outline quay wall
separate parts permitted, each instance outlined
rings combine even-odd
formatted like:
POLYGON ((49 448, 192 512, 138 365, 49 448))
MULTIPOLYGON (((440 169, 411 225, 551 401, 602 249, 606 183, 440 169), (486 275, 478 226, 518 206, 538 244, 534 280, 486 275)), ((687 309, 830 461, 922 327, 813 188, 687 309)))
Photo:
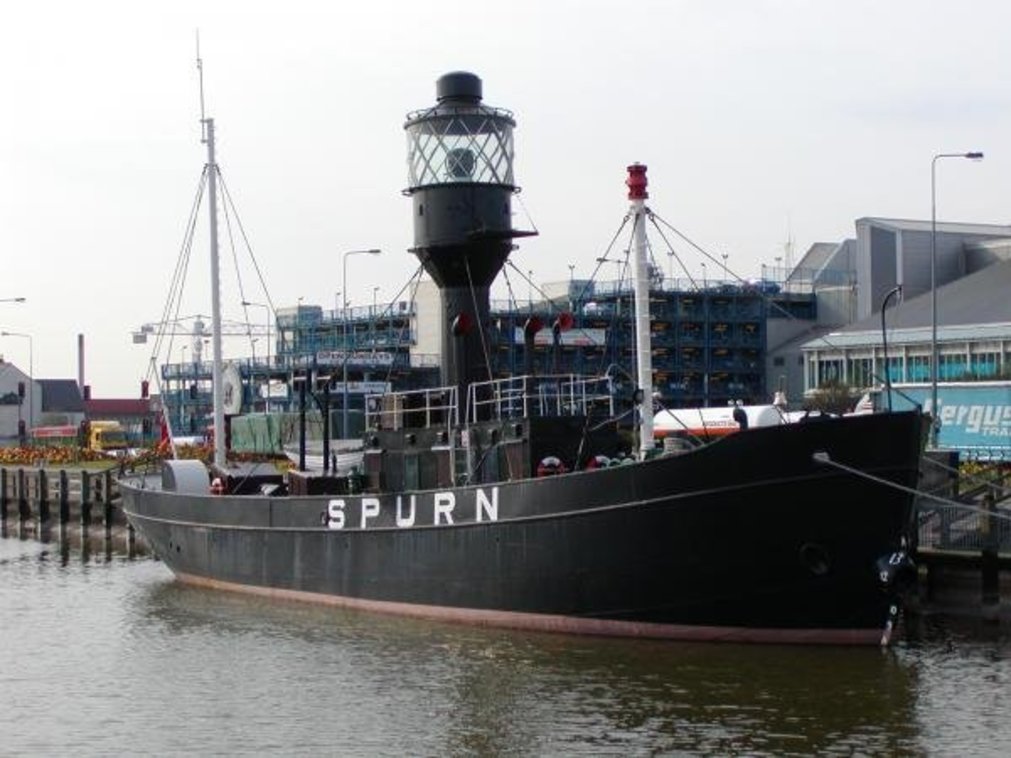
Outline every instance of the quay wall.
POLYGON ((0 521, 17 516, 20 521, 33 520, 41 523, 56 522, 63 524, 77 521, 83 525, 102 524, 107 527, 125 525, 125 520, 120 505, 118 484, 113 469, 96 470, 92 469, 47 468, 23 466, 0 466, 0 521))

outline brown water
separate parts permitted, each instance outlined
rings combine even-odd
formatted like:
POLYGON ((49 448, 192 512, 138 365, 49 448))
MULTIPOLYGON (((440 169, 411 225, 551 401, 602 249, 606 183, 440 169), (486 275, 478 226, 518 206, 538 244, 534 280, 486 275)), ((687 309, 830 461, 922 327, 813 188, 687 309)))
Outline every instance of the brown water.
POLYGON ((924 625, 916 639, 903 639, 889 650, 685 644, 530 634, 421 622, 194 589, 177 584, 165 566, 148 557, 129 557, 98 530, 82 540, 0 538, 0 753, 18 755, 200 754, 457 755, 1011 755, 1011 640, 998 628, 976 625, 964 629, 951 622, 924 625))

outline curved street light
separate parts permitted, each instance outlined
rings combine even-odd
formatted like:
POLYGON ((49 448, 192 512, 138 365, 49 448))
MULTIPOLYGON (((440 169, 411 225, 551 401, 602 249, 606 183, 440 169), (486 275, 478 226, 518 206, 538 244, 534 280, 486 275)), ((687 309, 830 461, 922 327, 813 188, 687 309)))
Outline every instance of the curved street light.
POLYGON ((930 273, 931 295, 931 418, 930 440, 932 448, 937 449, 939 430, 938 393, 939 359, 937 339, 937 327, 936 238, 936 164, 939 159, 950 158, 958 158, 979 161, 985 156, 981 150, 961 153, 938 153, 933 156, 931 164, 931 264, 930 273))
MULTIPOLYGON (((271 361, 271 320, 272 309, 266 304, 244 300, 240 302, 243 307, 256 307, 265 309, 266 325, 266 360, 267 368, 266 385, 265 412, 269 414, 270 408, 270 383, 271 361)), ((255 346, 253 349, 253 365, 252 369, 255 379, 255 346)), ((251 341, 255 344, 255 339, 251 341)))
POLYGON ((13 297, 11 298, 0 298, 0 303, 22 303, 26 302, 26 297, 13 297))
POLYGON ((343 384, 342 397, 342 427, 341 432, 342 438, 346 438, 348 431, 348 375, 347 371, 349 354, 348 335, 348 322, 347 313, 349 301, 348 297, 347 266, 347 260, 349 256, 362 254, 377 255, 381 253, 381 249, 367 249, 344 251, 343 256, 342 287, 343 297, 342 317, 344 338, 342 366, 342 380, 343 384))

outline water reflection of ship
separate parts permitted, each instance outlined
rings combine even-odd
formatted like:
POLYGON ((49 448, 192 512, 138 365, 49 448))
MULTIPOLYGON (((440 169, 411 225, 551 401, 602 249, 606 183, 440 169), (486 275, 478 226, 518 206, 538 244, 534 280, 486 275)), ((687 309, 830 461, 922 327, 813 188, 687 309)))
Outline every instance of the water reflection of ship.
POLYGON ((189 645, 231 650, 237 658, 256 658, 258 650, 270 649, 290 674, 310 662, 339 676, 343 693, 354 693, 342 709, 342 731, 389 701, 389 692, 414 693, 398 701, 414 709, 422 698, 438 734, 422 733, 415 744, 418 753, 530 755, 563 754, 595 748, 604 754, 747 754, 759 755, 916 754, 922 738, 916 716, 917 668, 906 654, 879 655, 852 648, 762 647, 732 645, 704 646, 657 641, 580 638, 459 626, 388 616, 372 616, 302 604, 274 603, 243 595, 228 595, 172 582, 158 582, 141 592, 132 621, 140 638, 187 637, 189 645))

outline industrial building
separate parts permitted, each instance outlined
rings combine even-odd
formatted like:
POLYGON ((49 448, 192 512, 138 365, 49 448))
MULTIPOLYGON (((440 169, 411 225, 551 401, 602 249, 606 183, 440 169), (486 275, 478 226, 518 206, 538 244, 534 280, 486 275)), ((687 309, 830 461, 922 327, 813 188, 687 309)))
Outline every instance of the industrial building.
POLYGON ((892 382, 928 382, 932 380, 931 357, 935 325, 938 349, 938 377, 939 381, 1006 378, 1011 371, 1011 317, 1006 300, 1011 282, 1011 226, 938 222, 933 233, 931 222, 863 217, 856 222, 857 238, 839 243, 827 257, 824 248, 812 248, 808 255, 826 257, 826 265, 850 266, 854 276, 851 291, 834 291, 833 307, 822 307, 833 293, 826 289, 818 298, 821 334, 802 342, 805 390, 811 391, 827 383, 842 383, 858 389, 882 383, 886 375, 892 382), (936 310, 931 286, 932 248, 935 252, 936 310), (882 307, 889 292, 893 294, 882 319, 882 307), (834 313, 836 325, 824 318, 834 313))
MULTIPOLYGON (((355 436, 363 430, 364 396, 394 387, 398 389, 439 385, 438 360, 442 347, 437 288, 427 279, 413 288, 410 300, 350 309, 345 320, 343 312, 308 304, 278 311, 273 357, 236 362, 243 382, 243 412, 274 410, 295 411, 299 399, 292 387, 309 368, 317 378, 329 380, 333 429, 338 429, 346 396, 349 409, 349 435, 355 436)), ((774 389, 766 383, 766 328, 771 319, 801 320, 809 329, 814 315, 814 296, 795 283, 789 291, 780 291, 780 285, 721 281, 695 282, 656 278, 650 290, 654 387, 658 401, 670 407, 725 405, 731 401, 768 402, 774 389)), ((633 296, 631 282, 573 280, 538 287, 537 296, 524 301, 492 301, 485 347, 490 379, 521 374, 610 374, 619 392, 635 388, 634 336, 631 317, 633 296)), ((163 394, 173 422, 186 433, 197 433, 210 408, 210 362, 194 361, 162 366, 163 394)))
MULTIPOLYGON (((880 308, 886 294, 901 285, 888 304, 886 314, 889 378, 896 382, 929 382, 932 328, 931 249, 936 248, 939 379, 996 378, 1011 374, 1011 319, 1002 300, 1011 282, 1011 226, 955 223, 922 221, 866 217, 855 220, 855 236, 837 243, 814 243, 794 267, 764 267, 761 279, 750 281, 689 281, 657 276, 650 286, 654 387, 659 402, 670 407, 713 406, 735 401, 766 403, 780 389, 794 405, 828 381, 858 388, 880 384, 885 374, 880 308)), ((244 386, 243 412, 297 409, 293 381, 311 367, 316 376, 331 380, 333 428, 338 430, 346 383, 350 435, 362 431, 364 395, 395 388, 436 386, 441 334, 437 290, 431 282, 421 281, 403 301, 341 310, 306 304, 277 311, 272 355, 238 362, 244 386)), ((619 389, 631 384, 634 365, 630 281, 572 280, 541 285, 524 300, 492 301, 486 348, 491 378, 528 373, 610 373, 619 389), (532 341, 525 340, 525 326, 538 325, 532 341)), ((210 410, 210 361, 163 365, 165 404, 184 434, 196 431, 210 410)))

